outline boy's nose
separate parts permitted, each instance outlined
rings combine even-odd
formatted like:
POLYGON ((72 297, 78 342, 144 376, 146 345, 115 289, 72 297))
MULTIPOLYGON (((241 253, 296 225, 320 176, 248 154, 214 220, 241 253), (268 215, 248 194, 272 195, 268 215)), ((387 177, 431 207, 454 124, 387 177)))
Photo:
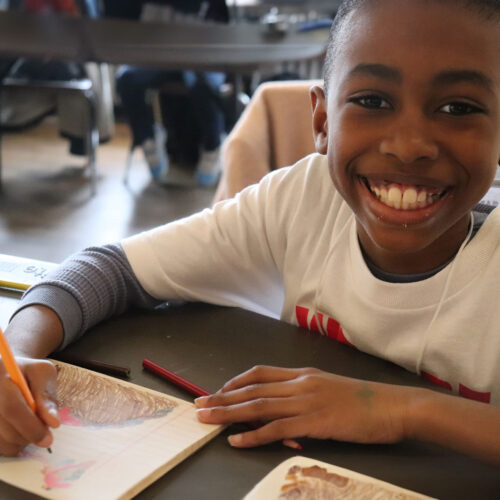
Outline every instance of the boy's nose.
POLYGON ((419 160, 436 160, 439 154, 439 149, 437 143, 430 137, 429 132, 425 130, 425 124, 407 124, 396 127, 385 136, 380 143, 380 153, 391 156, 396 158, 404 164, 409 164, 419 160))

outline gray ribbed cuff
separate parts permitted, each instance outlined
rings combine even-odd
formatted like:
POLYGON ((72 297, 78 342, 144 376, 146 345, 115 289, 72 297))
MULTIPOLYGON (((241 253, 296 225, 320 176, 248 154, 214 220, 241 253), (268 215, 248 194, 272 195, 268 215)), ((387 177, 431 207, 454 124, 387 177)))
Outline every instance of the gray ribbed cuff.
POLYGON ((36 305, 42 305, 51 309, 57 314, 63 325, 63 340, 58 350, 61 350, 76 339, 82 327, 82 313, 79 305, 76 299, 67 291, 59 287, 51 285, 38 285, 27 291, 21 300, 18 308, 14 313, 11 318, 15 316, 19 311, 29 306, 36 305))

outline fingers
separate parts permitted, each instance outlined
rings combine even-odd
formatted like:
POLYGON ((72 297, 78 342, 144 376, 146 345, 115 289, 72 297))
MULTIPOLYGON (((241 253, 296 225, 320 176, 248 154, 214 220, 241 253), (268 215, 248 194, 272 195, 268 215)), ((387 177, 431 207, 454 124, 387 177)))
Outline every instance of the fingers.
POLYGON ((32 412, 19 389, 7 376, 3 376, 0 385, 0 453, 10 456, 17 453, 29 443, 39 443, 50 438, 46 437, 48 432, 47 428, 41 420, 32 412))
POLYGON ((315 368, 302 368, 298 369, 292 368, 284 368, 258 365, 228 381, 218 392, 228 392, 248 385, 262 383, 281 382, 294 379, 305 374, 317 371, 315 368))
POLYGON ((47 426, 56 427, 60 424, 55 401, 56 387, 56 372, 54 366, 47 361, 18 358, 19 365, 23 371, 37 406, 37 414, 33 413, 19 389, 10 378, 0 362, 0 454, 8 456, 16 455, 28 444, 33 443, 45 448, 51 445, 53 437, 47 426))
POLYGON ((285 398, 263 397, 239 403, 201 408, 197 410, 198 419, 204 423, 219 424, 226 424, 238 422, 263 421, 284 418, 296 415, 303 413, 306 402, 303 396, 285 398))
POLYGON ((26 366, 25 373, 37 406, 37 414, 48 427, 57 428, 60 424, 60 420, 57 405, 57 371, 55 366, 50 362, 46 360, 37 360, 36 364, 30 364, 26 366))
POLYGON ((267 444, 275 441, 296 438, 307 435, 307 425, 303 417, 294 417, 273 421, 255 430, 229 436, 228 441, 231 446, 242 448, 248 448, 267 444))
MULTIPOLYGON (((315 381, 319 375, 318 370, 310 368, 291 369, 261 366, 253 368, 228 382, 221 390, 214 394, 195 399, 195 403, 198 408, 204 408, 234 405, 249 401, 270 398, 287 398, 313 392, 315 381)), ((262 405, 263 401, 258 403, 262 405)))
POLYGON ((296 369, 290 369, 265 366, 257 366, 228 382, 222 390, 212 395, 196 399, 195 403, 198 408, 198 418, 205 423, 223 424, 254 420, 266 420, 287 417, 301 413, 311 405, 307 402, 308 395, 304 388, 304 381, 312 377, 318 371, 310 368, 296 369))
POLYGON ((23 438, 11 424, 0 417, 0 451, 2 455, 7 456, 14 456, 18 455, 21 450, 28 444, 29 444, 27 440, 23 438))
POLYGON ((264 384, 252 384, 241 388, 226 392, 218 392, 212 395, 200 397, 195 400, 195 405, 199 408, 203 408, 234 405, 248 401, 257 400, 263 398, 282 398, 291 396, 295 394, 297 390, 294 379, 281 382, 275 382, 264 384))

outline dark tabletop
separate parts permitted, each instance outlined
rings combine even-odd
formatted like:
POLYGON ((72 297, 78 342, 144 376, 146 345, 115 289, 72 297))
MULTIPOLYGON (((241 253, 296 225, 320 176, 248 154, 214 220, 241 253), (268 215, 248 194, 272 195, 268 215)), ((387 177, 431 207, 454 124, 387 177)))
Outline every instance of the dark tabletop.
MULTIPOLYGON (((392 364, 365 354, 315 333, 239 309, 223 308, 201 304, 191 304, 156 312, 134 312, 99 325, 65 352, 130 367, 132 382, 188 400, 190 396, 178 388, 142 369, 141 363, 144 358, 149 358, 210 391, 215 391, 231 377, 257 364, 269 364, 292 367, 313 366, 344 375, 390 383, 426 386, 426 381, 392 364)), ((301 440, 304 449, 300 453, 277 444, 246 450, 232 449, 225 440, 231 432, 229 428, 141 493, 139 499, 240 499, 275 466, 286 459, 298 454, 327 462, 441 499, 500 499, 500 471, 475 460, 429 445, 412 442, 389 445, 360 445, 324 440, 301 440)), ((0 483, 0 498, 31 500, 34 496, 0 483)))

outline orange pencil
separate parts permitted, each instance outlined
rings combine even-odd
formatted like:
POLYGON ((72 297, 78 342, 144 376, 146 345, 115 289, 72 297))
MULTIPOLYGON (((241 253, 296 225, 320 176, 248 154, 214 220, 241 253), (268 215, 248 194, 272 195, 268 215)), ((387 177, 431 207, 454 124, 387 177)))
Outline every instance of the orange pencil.
MULTIPOLYGON (((0 354, 6 369, 11 379, 20 389, 27 403, 35 414, 37 410, 35 401, 32 395, 25 378, 16 361, 13 355, 9 345, 1 328, 0 329, 0 354)), ((51 453, 51 449, 47 448, 50 453, 51 453)))

